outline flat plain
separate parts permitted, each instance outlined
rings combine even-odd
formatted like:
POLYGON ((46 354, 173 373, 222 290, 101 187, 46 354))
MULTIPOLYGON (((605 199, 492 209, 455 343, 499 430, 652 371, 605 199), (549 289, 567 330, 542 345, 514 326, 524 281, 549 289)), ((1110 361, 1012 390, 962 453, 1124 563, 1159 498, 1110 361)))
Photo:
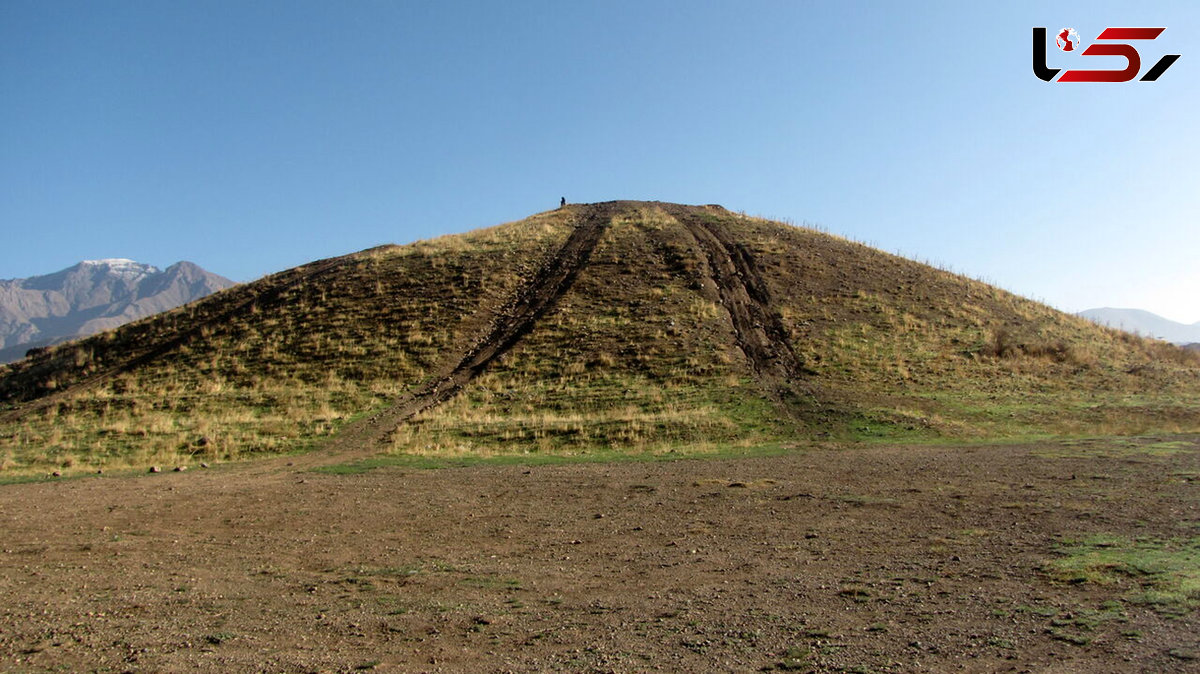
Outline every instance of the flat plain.
POLYGON ((546 465, 488 464, 442 468, 315 468, 285 459, 184 472, 11 484, 0 488, 0 595, 0 669, 7 671, 455 671, 1186 672, 1200 666, 1200 622, 1195 611, 1200 553, 1200 437, 1167 436, 1006 444, 827 447, 740 458, 546 465))

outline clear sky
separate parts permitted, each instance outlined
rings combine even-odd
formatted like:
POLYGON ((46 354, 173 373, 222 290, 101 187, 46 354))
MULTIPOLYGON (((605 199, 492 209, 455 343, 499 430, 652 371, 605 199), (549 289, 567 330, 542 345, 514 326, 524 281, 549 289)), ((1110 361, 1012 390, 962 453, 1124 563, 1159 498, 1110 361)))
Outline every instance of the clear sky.
MULTIPOLYGON (((1099 306, 1137 307, 1183 322, 1200 321, 1200 3, 892 2, 578 0, 485 2, 127 1, 2 0, 0 12, 0 279, 48 273, 88 258, 125 257, 163 266, 184 258, 241 282, 315 259, 505 222, 556 207, 560 196, 575 202, 633 198, 715 204, 752 214, 812 223, 906 256, 936 262, 1070 311, 1099 306), (1031 74, 1031 27, 1075 28, 1087 44, 1107 26, 1168 27, 1158 40, 1138 43, 1145 70, 1164 53, 1183 55, 1156 83, 1046 84, 1031 74)), ((1051 68, 1121 68, 1123 58, 1062 53, 1049 45, 1051 68)))

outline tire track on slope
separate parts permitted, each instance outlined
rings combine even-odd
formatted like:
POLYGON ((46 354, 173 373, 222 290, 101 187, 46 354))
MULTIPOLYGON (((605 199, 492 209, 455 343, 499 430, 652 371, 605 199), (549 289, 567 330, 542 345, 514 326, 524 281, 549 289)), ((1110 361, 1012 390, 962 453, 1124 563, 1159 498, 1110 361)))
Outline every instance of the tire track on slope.
POLYGON ((747 357, 753 370, 777 403, 794 413, 793 405, 800 396, 815 402, 813 387, 801 378, 807 371, 791 346, 789 336, 778 315, 770 308, 771 300, 768 289, 752 253, 718 220, 695 213, 689 208, 672 205, 663 205, 669 214, 685 226, 699 245, 706 258, 721 301, 731 317, 737 343, 747 357))
POLYGON ((389 408, 342 430, 309 463, 319 464, 345 460, 348 454, 374 453, 376 444, 410 418, 450 399, 498 358, 518 343, 570 288, 587 262, 619 206, 618 201, 571 207, 579 213, 579 221, 565 243, 502 307, 485 334, 473 343, 447 373, 430 381, 389 408))

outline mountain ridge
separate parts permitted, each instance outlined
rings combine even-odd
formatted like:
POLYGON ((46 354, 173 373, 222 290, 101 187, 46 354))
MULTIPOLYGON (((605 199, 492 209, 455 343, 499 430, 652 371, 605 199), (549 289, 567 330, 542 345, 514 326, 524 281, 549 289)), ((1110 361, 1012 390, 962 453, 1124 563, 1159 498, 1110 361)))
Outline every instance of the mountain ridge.
POLYGON ((181 261, 162 269, 123 258, 87 260, 53 273, 25 278, 0 280, 0 363, 18 360, 29 350, 87 336, 182 305, 234 285, 230 280, 207 271, 191 262, 181 261))
POLYGON ((1200 322, 1186 324, 1171 320, 1145 310, 1128 308, 1101 307, 1082 311, 1076 314, 1099 324, 1145 336, 1161 339, 1180 345, 1200 342, 1200 322))

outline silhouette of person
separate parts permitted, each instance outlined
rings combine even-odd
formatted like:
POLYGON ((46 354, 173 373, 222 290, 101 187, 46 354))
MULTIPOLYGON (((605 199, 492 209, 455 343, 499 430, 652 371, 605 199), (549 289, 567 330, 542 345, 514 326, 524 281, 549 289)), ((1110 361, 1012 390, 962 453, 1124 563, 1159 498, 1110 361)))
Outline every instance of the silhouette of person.
POLYGON ((565 197, 561 197, 560 202, 560 208, 565 207, 566 203, 566 201, 565 197))

